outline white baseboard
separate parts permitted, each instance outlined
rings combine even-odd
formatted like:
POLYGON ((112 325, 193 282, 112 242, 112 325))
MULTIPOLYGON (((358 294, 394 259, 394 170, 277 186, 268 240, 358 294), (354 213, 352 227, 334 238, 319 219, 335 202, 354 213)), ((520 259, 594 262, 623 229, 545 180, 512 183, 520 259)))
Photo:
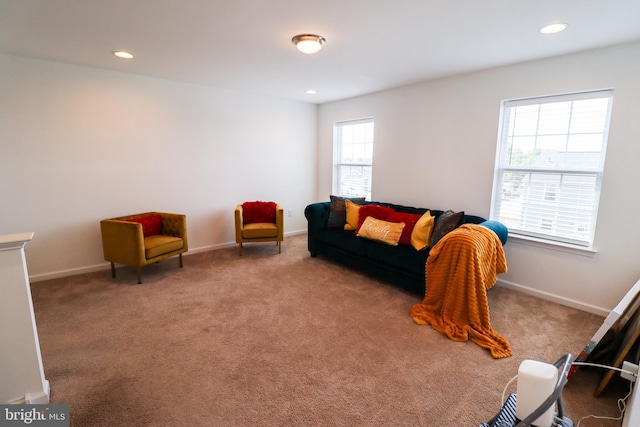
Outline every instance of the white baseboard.
MULTIPOLYGON (((30 282, 36 282, 71 276, 110 269, 110 263, 106 262, 99 264, 88 266, 62 270, 46 273, 31 275, 29 277, 30 282)), ((182 254, 186 257, 194 254, 232 247, 238 244, 234 242, 228 242, 196 248, 190 248, 187 253, 182 254)), ((287 237, 293 236, 307 233, 307 229, 284 233, 286 238, 287 237)))
POLYGON ((514 290, 546 300, 577 309, 605 317, 612 311, 612 310, 583 303, 578 301, 528 287, 508 281, 498 279, 497 285, 514 290))
POLYGON ((18 405, 29 404, 48 404, 50 401, 50 385, 48 380, 45 380, 43 384, 44 389, 40 392, 36 393, 26 393, 25 395, 11 401, 7 404, 14 404, 18 405))
POLYGON ((31 283, 41 281, 49 280, 58 278, 71 276, 99 271, 103 270, 110 269, 110 263, 103 264, 105 263, 95 265, 70 269, 55 271, 56 272, 45 273, 34 275, 30 275, 29 279, 31 283))
MULTIPOLYGON (((503 280, 498 280, 497 285, 560 304, 605 317, 610 313, 610 309, 595 306, 535 289, 515 283, 503 280)), ((58 278, 110 269, 110 264, 106 262, 100 264, 77 268, 29 276, 31 282, 43 281, 58 278)), ((194 254, 233 247, 238 244, 234 242, 226 242, 219 244, 188 249, 190 250, 183 255, 186 257, 194 254)), ((306 234, 308 230, 304 229, 285 233, 285 237, 289 237, 297 235, 306 234)))

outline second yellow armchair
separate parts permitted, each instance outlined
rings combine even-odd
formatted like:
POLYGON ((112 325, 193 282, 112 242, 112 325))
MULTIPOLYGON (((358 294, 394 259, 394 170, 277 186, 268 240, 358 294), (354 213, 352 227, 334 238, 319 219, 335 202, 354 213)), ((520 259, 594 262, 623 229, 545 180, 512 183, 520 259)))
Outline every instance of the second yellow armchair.
POLYGON ((247 202, 236 206, 235 213, 235 231, 236 241, 239 245, 239 254, 242 255, 243 243, 250 242, 271 242, 275 241, 278 246, 278 253, 281 253, 281 244, 283 240, 284 230, 284 214, 282 205, 272 202, 257 202, 247 202))

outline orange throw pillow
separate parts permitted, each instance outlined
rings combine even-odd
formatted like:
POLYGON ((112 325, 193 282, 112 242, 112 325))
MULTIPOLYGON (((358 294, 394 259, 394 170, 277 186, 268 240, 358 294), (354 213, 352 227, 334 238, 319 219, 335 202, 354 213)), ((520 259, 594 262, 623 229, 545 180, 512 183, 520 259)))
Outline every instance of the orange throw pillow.
POLYGON ((397 246, 401 235, 405 225, 404 223, 393 223, 371 217, 367 217, 358 231, 357 235, 368 239, 378 241, 393 246, 397 246))

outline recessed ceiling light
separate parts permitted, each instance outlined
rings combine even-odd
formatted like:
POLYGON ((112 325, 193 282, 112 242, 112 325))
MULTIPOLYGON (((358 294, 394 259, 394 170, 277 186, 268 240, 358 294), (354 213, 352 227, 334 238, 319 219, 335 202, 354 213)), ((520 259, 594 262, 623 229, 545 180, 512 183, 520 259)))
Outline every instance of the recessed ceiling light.
POLYGON ((315 91, 317 90, 310 89, 308 90, 306 90, 305 93, 311 95, 318 93, 315 91))
POLYGON ((134 56, 130 53, 125 51, 114 51, 113 54, 118 57, 120 58, 127 59, 133 59, 134 56))
POLYGON ((543 34, 552 34, 560 32, 565 30, 568 26, 568 24, 564 23, 554 23, 556 24, 551 24, 544 27, 539 30, 543 34))

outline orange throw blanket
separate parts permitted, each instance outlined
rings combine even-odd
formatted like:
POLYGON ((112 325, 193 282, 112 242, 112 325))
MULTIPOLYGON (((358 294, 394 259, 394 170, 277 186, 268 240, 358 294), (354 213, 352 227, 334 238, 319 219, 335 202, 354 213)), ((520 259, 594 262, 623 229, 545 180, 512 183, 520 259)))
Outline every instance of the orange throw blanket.
POLYGON ((489 349, 492 357, 499 358, 511 356, 512 352, 509 343, 491 327, 486 291, 496 283, 498 275, 507 271, 506 259, 500 240, 494 232, 483 226, 472 224, 464 224, 446 235, 432 248, 426 263, 426 293, 422 303, 413 305, 411 316, 416 324, 431 324, 433 328, 445 334, 453 341, 466 341, 470 339, 481 347, 489 349))

